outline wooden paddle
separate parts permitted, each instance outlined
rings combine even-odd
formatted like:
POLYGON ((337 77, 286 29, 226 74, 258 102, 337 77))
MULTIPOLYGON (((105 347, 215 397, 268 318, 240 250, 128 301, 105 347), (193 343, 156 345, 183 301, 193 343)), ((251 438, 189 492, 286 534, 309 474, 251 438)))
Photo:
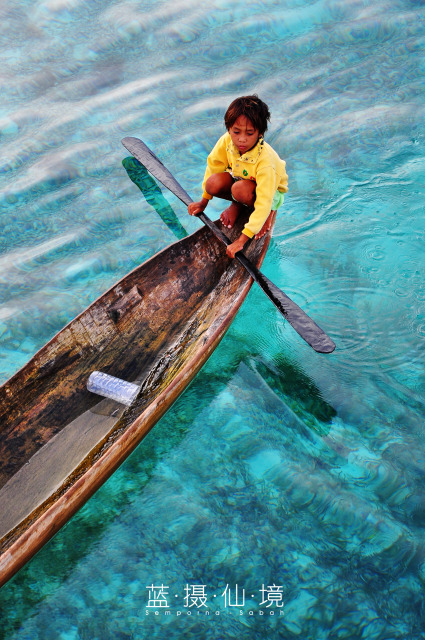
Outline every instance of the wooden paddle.
MULTIPOLYGON (((294 302, 265 276, 256 266, 252 264, 242 252, 238 252, 235 257, 244 267, 255 281, 263 290, 279 311, 305 341, 316 351, 320 353, 330 353, 334 351, 336 345, 329 336, 294 302)), ((153 176, 173 193, 187 206, 193 201, 187 193, 157 157, 139 138, 127 137, 122 140, 123 145, 138 161, 142 163, 153 176)), ((208 217, 204 212, 197 216, 212 232, 226 246, 232 243, 208 217)))

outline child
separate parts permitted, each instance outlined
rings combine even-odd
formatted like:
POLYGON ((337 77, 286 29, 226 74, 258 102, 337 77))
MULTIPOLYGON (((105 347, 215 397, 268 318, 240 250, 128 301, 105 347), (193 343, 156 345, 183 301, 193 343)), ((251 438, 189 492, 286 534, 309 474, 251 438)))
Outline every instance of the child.
POLYGON ((227 132, 218 141, 207 159, 207 167, 202 185, 203 191, 202 200, 189 204, 188 209, 190 215, 197 215, 204 211, 209 201, 215 196, 231 201, 230 206, 224 210, 220 217, 221 222, 228 228, 232 228, 239 214, 244 207, 248 207, 251 213, 248 221, 238 239, 227 247, 227 255, 233 259, 251 237, 261 238, 269 231, 271 223, 271 211, 277 210, 283 202, 288 180, 284 162, 263 138, 270 116, 268 106, 256 95, 238 97, 228 107, 224 119, 227 132))

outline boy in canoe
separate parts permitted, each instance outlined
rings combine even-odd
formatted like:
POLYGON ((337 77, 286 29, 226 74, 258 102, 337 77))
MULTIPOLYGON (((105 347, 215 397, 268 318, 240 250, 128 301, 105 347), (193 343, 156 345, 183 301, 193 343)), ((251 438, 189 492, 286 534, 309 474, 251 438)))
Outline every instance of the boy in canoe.
POLYGON ((230 206, 224 210, 219 218, 225 227, 232 228, 241 211, 247 208, 251 213, 248 221, 238 239, 227 247, 227 255, 233 259, 236 253, 242 250, 247 241, 254 236, 258 239, 264 236, 270 228, 272 211, 276 210, 282 205, 288 181, 284 162, 265 140, 263 136, 267 128, 267 123, 270 119, 270 113, 267 105, 256 95, 238 97, 229 106, 224 117, 227 132, 219 139, 207 159, 207 165, 202 186, 203 194, 201 201, 191 203, 188 207, 189 215, 197 215, 204 211, 209 201, 215 196, 231 201, 230 206))

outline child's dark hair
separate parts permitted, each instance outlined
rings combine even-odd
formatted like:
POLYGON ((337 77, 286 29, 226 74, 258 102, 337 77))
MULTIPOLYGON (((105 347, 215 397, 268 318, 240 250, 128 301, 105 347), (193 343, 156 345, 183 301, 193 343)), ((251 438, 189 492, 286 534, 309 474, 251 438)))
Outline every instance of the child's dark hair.
POLYGON ((248 96, 243 96, 236 99, 231 103, 226 112, 224 117, 225 125, 228 131, 232 127, 237 119, 241 116, 245 116, 254 126, 259 131, 260 135, 263 135, 267 129, 267 122, 270 121, 270 112, 268 107, 256 94, 248 96))

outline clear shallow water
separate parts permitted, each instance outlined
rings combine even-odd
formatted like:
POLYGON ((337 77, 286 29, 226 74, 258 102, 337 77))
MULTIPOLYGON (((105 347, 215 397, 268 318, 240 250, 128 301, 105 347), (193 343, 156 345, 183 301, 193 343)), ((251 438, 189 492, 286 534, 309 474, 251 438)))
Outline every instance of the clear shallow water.
MULTIPOLYGON (((253 289, 226 337, 196 380, 126 463, 61 532, 0 592, 1 638, 182 638, 355 638, 385 640, 424 638, 424 406, 425 265, 423 255, 424 7, 422 1, 279 2, 213 3, 213 10, 195 2, 82 2, 78 0, 52 0, 42 3, 4 2, 0 11, 3 32, 0 119, 1 146, 0 329, 1 380, 5 380, 70 319, 138 263, 174 240, 174 235, 131 182, 120 162, 127 155, 119 142, 126 134, 144 138, 194 198, 199 191, 206 155, 222 130, 222 112, 234 96, 256 91, 269 103, 273 119, 267 138, 287 161, 291 189, 278 221, 263 271, 334 337, 339 349, 329 357, 314 354, 281 318, 259 290, 253 289), (189 615, 183 605, 186 585, 205 585, 212 616, 189 615), (284 616, 260 615, 261 585, 282 585, 284 616), (171 616, 146 616, 150 584, 169 586, 171 616), (247 592, 244 608, 224 607, 225 584, 247 592)), ((170 194, 163 195, 189 233, 199 225, 170 194)))

